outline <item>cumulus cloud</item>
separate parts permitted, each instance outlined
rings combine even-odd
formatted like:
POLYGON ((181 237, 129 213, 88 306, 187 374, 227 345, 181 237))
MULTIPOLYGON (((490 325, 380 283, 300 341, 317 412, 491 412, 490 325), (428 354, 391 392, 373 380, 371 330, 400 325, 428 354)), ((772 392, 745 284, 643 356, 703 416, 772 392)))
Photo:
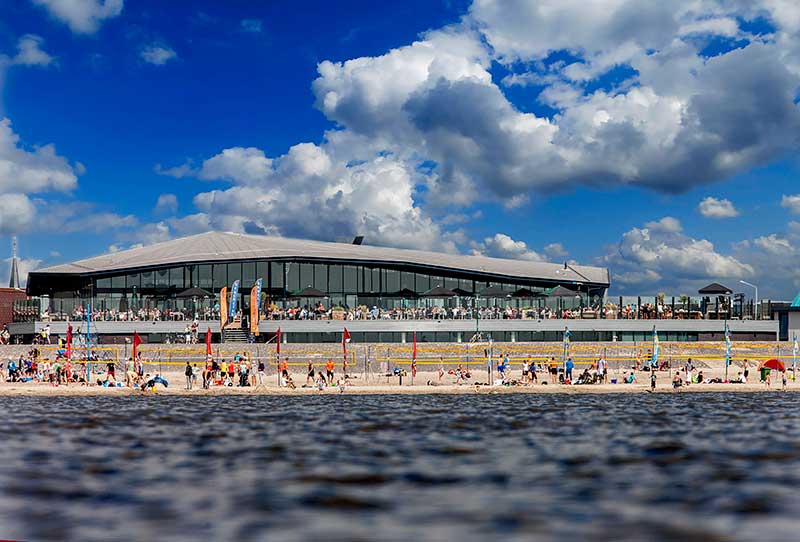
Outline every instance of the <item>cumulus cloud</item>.
POLYGON ((526 243, 522 241, 517 241, 505 234, 501 233, 497 233, 492 237, 487 237, 481 242, 473 244, 472 254, 501 258, 534 261, 547 261, 547 258, 528 247, 526 243))
POLYGON ((124 0, 32 0, 36 4, 45 7, 53 17, 67 24, 73 32, 78 33, 90 34, 96 32, 103 21, 119 16, 123 10, 124 0))
POLYGON ((155 212, 160 213, 176 213, 178 206, 177 198, 174 194, 168 193, 163 194, 159 195, 155 207, 155 212))
POLYGON ((24 194, 7 193, 0 196, 0 234, 6 235, 25 231, 29 230, 34 221, 36 210, 32 201, 24 194))
POLYGON ((140 52, 140 56, 145 62, 159 66, 163 65, 170 61, 178 58, 177 54, 170 46, 163 44, 153 43, 142 48, 140 52))
POLYGON ((712 197, 707 197, 702 200, 698 206, 698 210, 702 216, 709 218, 714 218, 718 219, 725 218, 730 218, 739 216, 739 212, 734 206, 730 200, 726 199, 719 199, 712 197))
POLYGON ((783 195, 781 201, 781 206, 787 209, 794 214, 800 214, 800 194, 796 195, 783 195))
POLYGON ((624 234, 619 244, 610 248, 605 256, 600 259, 600 263, 609 266, 613 273, 612 280, 621 283, 622 289, 627 285, 633 285, 638 289, 696 285, 700 282, 730 278, 747 278, 755 275, 754 267, 730 255, 721 254, 709 240, 697 239, 685 235, 679 222, 670 216, 657 221, 650 222, 642 228, 633 228, 624 234))
POLYGON ((796 148, 800 114, 795 99, 799 75, 788 61, 795 39, 779 25, 776 39, 748 36, 737 24, 762 12, 783 24, 791 19, 768 3, 754 7, 740 3, 672 2, 657 4, 611 0, 607 2, 516 0, 507 2, 477 0, 463 24, 429 32, 418 41, 376 57, 363 57, 339 63, 323 61, 313 86, 318 108, 346 130, 377 140, 396 153, 435 162, 435 189, 443 193, 490 194, 509 200, 529 191, 549 191, 581 184, 608 186, 624 184, 645 186, 662 192, 677 192, 721 179, 796 148), (520 64, 536 68, 525 76, 542 88, 538 101, 558 109, 551 117, 521 112, 495 84, 487 68, 496 59, 513 72, 520 64), (586 85, 617 65, 631 69, 630 80, 616 88, 587 89, 586 85), (706 59, 702 50, 713 38, 739 36, 745 44, 706 59), (548 55, 563 50, 576 58, 575 62, 547 62, 548 55))
POLYGON ((551 259, 562 259, 568 256, 568 252, 561 243, 552 243, 545 246, 543 250, 546 255, 551 259))

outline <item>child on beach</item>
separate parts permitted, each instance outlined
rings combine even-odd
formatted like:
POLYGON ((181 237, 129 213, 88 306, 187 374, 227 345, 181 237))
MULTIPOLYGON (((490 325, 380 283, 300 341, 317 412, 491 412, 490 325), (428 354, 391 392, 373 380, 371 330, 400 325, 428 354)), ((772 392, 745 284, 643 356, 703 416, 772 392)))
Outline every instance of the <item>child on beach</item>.
POLYGON ((656 382, 657 378, 655 370, 651 370, 650 381, 650 385, 651 391, 655 391, 656 387, 656 382))

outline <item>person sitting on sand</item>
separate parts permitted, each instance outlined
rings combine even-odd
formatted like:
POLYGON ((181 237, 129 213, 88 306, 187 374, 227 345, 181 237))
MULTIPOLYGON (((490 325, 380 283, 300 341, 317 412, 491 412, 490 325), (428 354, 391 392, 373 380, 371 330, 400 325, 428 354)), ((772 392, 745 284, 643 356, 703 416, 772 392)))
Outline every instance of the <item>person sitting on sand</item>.
POLYGON ((634 371, 631 371, 631 372, 628 377, 625 378, 625 383, 630 384, 632 384, 636 382, 636 377, 634 371))
POLYGON ((736 379, 731 382, 734 383, 742 383, 742 384, 746 383, 746 378, 743 374, 742 372, 739 372, 736 379))

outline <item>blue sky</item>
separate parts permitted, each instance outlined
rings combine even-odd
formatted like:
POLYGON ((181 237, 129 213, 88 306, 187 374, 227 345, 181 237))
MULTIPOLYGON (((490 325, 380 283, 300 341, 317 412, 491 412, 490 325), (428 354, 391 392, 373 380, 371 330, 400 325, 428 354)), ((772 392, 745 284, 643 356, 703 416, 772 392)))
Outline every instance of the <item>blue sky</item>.
POLYGON ((0 3, 0 116, 7 123, 0 132, 0 235, 18 234, 25 267, 33 268, 213 229, 339 240, 363 233, 367 243, 525 259, 569 260, 611 267, 615 293, 689 293, 710 280, 736 285, 740 279, 758 282, 765 296, 790 299, 800 286, 800 199, 797 195, 800 64, 800 36, 795 7, 767 2, 737 7, 713 0, 657 7, 609 0, 595 2, 512 0, 302 3, 21 0, 0 3))

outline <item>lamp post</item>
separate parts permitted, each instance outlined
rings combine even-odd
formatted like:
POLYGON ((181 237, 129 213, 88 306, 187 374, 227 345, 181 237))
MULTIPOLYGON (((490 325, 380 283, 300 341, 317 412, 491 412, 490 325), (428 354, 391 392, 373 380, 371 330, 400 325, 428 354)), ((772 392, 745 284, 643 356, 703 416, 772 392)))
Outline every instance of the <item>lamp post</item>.
POLYGON ((753 288, 755 292, 754 297, 754 319, 759 320, 758 299, 758 287, 755 285, 743 280, 738 281, 745 285, 749 286, 753 288))

